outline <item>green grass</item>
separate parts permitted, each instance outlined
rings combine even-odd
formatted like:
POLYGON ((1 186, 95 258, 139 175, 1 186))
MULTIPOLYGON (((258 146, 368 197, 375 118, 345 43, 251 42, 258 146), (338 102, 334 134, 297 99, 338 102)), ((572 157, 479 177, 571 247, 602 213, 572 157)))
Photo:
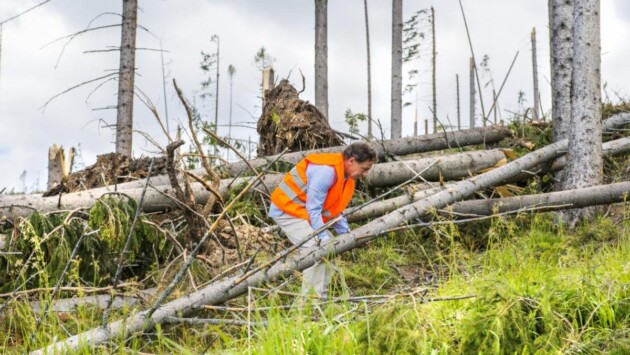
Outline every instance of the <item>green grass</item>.
MULTIPOLYGON (((450 271, 445 279, 434 287, 429 287, 425 297, 402 297, 382 305, 359 305, 349 322, 336 325, 329 319, 312 322, 304 321, 309 318, 303 314, 273 315, 278 321, 268 327, 258 329, 254 343, 247 350, 272 354, 276 348, 281 353, 427 353, 497 353, 502 354, 525 353, 626 353, 630 351, 630 342, 627 337, 630 326, 630 267, 627 262, 630 256, 630 237, 627 224, 614 224, 609 220, 601 219, 568 235, 556 223, 552 215, 507 220, 496 220, 486 230, 488 243, 483 251, 467 250, 466 246, 455 239, 466 237, 457 235, 451 241, 424 240, 423 243, 443 243, 440 252, 428 244, 425 249, 432 250, 434 268, 447 267, 450 271), (454 296, 476 296, 465 300, 447 300, 454 296)), ((390 246, 385 242, 385 251, 374 268, 401 261, 399 256, 392 255, 390 246)), ((379 272, 369 271, 369 266, 356 263, 349 267, 356 274, 381 280, 379 272)), ((363 260, 374 260, 372 254, 378 253, 378 245, 361 252, 363 260)))
MULTIPOLYGON (((293 296, 252 291, 249 306, 272 308, 258 311, 221 313, 216 311, 199 311, 194 316, 205 318, 248 319, 257 323, 250 326, 220 325, 193 326, 185 325, 162 325, 145 334, 137 334, 125 339, 115 339, 95 350, 83 349, 79 353, 202 353, 302 354, 359 353, 435 354, 468 353, 479 354, 630 353, 630 245, 630 223, 627 218, 617 221, 600 218, 571 232, 564 230, 552 213, 501 218, 458 227, 453 224, 389 235, 364 247, 337 257, 332 293, 337 296, 398 295, 384 302, 344 302, 317 305, 293 296), (412 285, 400 271, 405 268, 419 274, 412 285), (292 305, 288 310, 277 305, 292 305)), ((6 307, 0 323, 0 352, 22 353, 99 325, 102 315, 101 310, 83 307, 74 312, 63 314, 34 312, 22 298, 6 307)), ((299 291, 300 283, 298 278, 288 284, 288 291, 299 291)), ((112 319, 125 318, 132 310, 114 312, 112 319)), ((248 306, 248 297, 241 297, 230 304, 248 306)), ((49 300, 51 292, 43 292, 38 298, 43 301, 49 300)), ((78 282, 78 267, 68 278, 78 282)), ((195 272, 200 279, 210 276, 195 272)), ((627 206, 624 215, 629 215, 627 206)))

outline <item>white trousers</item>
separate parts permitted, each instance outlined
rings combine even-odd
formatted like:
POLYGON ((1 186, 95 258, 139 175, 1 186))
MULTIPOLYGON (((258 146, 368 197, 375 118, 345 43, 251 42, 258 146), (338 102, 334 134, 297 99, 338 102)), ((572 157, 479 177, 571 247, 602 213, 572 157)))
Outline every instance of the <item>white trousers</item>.
MULTIPOLYGON (((331 267, 323 260, 317 263, 303 272, 302 294, 307 294, 312 289, 321 297, 325 299, 327 298, 332 272, 331 267)), ((287 236, 294 245, 298 245, 302 241, 312 234, 313 229, 308 221, 284 213, 277 217, 272 217, 277 224, 287 236)), ((299 249, 301 253, 315 246, 318 239, 315 237, 304 243, 299 249)), ((334 237, 330 231, 326 231, 331 239, 334 237)))

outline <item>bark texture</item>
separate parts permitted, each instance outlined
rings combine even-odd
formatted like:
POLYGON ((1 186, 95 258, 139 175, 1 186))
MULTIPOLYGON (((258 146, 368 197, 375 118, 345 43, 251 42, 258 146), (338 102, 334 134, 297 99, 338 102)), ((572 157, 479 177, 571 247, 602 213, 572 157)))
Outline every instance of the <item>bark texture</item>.
MULTIPOLYGON (((573 53, 573 58, 571 106, 571 121, 568 132, 568 138, 571 143, 568 148, 566 171, 561 181, 562 190, 588 187, 601 184, 603 177, 601 104, 601 78, 600 69, 601 65, 600 12, 599 0, 575 0, 573 35, 574 40, 573 53)), ((569 225, 574 225, 579 219, 588 217, 594 213, 594 209, 583 209, 567 213, 565 220, 569 225)))
POLYGON ((443 215, 473 216, 484 215, 484 216, 524 209, 536 208, 537 211, 549 211, 609 204, 628 201, 628 196, 630 193, 630 182, 621 182, 612 184, 572 190, 533 195, 518 196, 505 198, 467 201, 458 202, 450 206, 444 210, 443 215))
POLYGON ((328 56, 327 37, 327 4, 328 0, 315 0, 315 105, 320 112, 328 119, 328 65, 327 60, 328 56))
POLYGON ((381 187, 398 185, 412 178, 422 171, 422 173, 415 179, 419 181, 425 180, 432 181, 447 180, 469 176, 474 174, 480 171, 494 166, 501 161, 507 162, 504 153, 499 150, 492 150, 488 151, 482 151, 468 152, 439 157, 405 161, 400 161, 378 164, 373 167, 368 174, 366 181, 369 186, 374 187, 381 187))
POLYGON ((137 0, 123 0, 123 5, 120 55, 118 96, 117 113, 116 136, 116 152, 131 157, 132 153, 133 113, 135 64, 136 35, 137 17, 138 4, 137 0))
POLYGON ((548 5, 549 9, 550 47, 551 86, 552 102, 552 117, 553 135, 554 141, 556 141, 568 138, 568 128, 571 117, 571 79, 573 63, 573 0, 549 0, 548 5))
POLYGON ((392 0, 392 52, 391 95, 391 139, 402 137, 402 42, 403 20, 403 0, 392 0))
POLYGON ((373 137, 372 128, 372 112, 371 89, 371 60, 370 45, 369 30, 368 9, 368 5, 367 0, 364 0, 364 11, 366 36, 367 62, 367 115, 368 125, 367 136, 369 140, 373 137))
MULTIPOLYGON (((549 0, 548 4, 550 35, 550 58, 551 80, 552 110, 552 120, 553 140, 556 141, 568 138, 568 131, 571 118, 571 90, 573 59, 573 0, 549 0)), ((565 170, 560 170, 554 175, 558 181, 564 181, 565 170)))

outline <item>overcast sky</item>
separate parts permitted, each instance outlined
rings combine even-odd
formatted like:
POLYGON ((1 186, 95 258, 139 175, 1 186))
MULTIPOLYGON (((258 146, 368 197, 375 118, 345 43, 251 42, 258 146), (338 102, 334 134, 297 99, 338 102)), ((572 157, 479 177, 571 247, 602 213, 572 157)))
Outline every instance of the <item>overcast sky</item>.
MULTIPOLYGON (((111 73, 118 65, 118 52, 85 53, 119 46, 121 28, 113 27, 84 33, 70 41, 61 38, 89 28, 120 23, 121 0, 80 1, 76 0, 53 0, 3 26, 0 65, 0 186, 19 191, 45 188, 48 148, 53 144, 80 147, 84 163, 90 166, 98 155, 114 151, 113 134, 105 125, 115 123, 115 111, 107 108, 116 104, 116 81, 98 81, 73 90, 44 105, 52 97, 76 85, 111 73)), ((255 122, 260 113, 259 86, 261 75, 252 58, 263 45, 276 60, 274 67, 279 78, 287 77, 299 90, 302 85, 300 70, 307 81, 302 99, 314 102, 314 5, 312 0, 140 0, 139 4, 137 48, 164 49, 165 68, 168 84, 166 98, 163 93, 161 56, 156 50, 138 51, 136 86, 146 94, 164 117, 166 100, 171 130, 186 118, 170 81, 175 78, 190 101, 195 101, 205 119, 214 121, 214 100, 205 103, 197 97, 205 76, 200 69, 201 51, 214 53, 217 44, 209 39, 215 34, 220 37, 220 64, 219 125, 228 123, 230 89, 227 68, 230 64, 236 67, 233 83, 232 122, 252 127, 233 127, 232 137, 256 140, 255 122)), ((480 73, 484 83, 492 76, 498 89, 516 53, 518 57, 499 100, 500 114, 506 121, 519 111, 518 92, 525 92, 526 105, 531 105, 533 88, 530 32, 535 26, 538 38, 537 52, 542 110, 550 110, 548 29, 547 25, 547 0, 462 0, 476 57, 489 56, 489 73, 480 73)), ((329 0, 329 113, 331 125, 337 130, 347 131, 343 113, 349 108, 354 112, 367 112, 367 74, 363 0, 329 0)), ((456 92, 456 73, 460 80, 462 126, 468 127, 468 65, 471 54, 458 0, 424 1, 404 0, 404 20, 418 10, 435 6, 436 22, 438 115, 441 121, 455 123, 457 119, 456 92)), ((615 101, 618 95, 627 99, 630 74, 627 56, 630 52, 630 0, 602 0, 602 81, 607 85, 604 95, 615 101)), ((368 0, 372 57, 372 83, 373 117, 382 121, 385 136, 389 136, 391 52, 391 0, 368 0)), ((412 135, 416 107, 421 120, 431 116, 430 40, 426 39, 421 59, 406 65, 404 71, 417 67, 421 72, 417 91, 406 96, 406 100, 415 103, 403 110, 403 136, 412 135)), ((163 145, 166 140, 148 109, 136 99, 134 110, 134 129, 146 132, 163 145)), ((0 22, 38 4, 43 0, 1 0, 0 5, 0 22)), ((134 156, 149 155, 156 150, 138 133, 134 138, 134 156)), ((486 111, 491 104, 491 89, 489 85, 483 93, 486 111)), ((219 132, 227 136, 227 127, 219 126, 219 132)))

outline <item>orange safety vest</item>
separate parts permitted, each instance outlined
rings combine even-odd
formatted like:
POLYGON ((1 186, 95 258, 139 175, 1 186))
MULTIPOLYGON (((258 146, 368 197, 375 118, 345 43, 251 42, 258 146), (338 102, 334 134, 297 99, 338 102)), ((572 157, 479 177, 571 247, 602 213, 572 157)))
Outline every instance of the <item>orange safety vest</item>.
POLYGON ((323 153, 319 154, 311 154, 307 156, 302 160, 288 173, 284 177, 282 181, 279 185, 273 192, 271 196, 271 200, 279 209, 288 214, 301 219, 310 220, 306 208, 306 202, 308 191, 308 184, 306 172, 308 164, 326 165, 331 166, 335 169, 337 180, 330 189, 324 202, 322 213, 322 219, 325 222, 341 214, 349 203, 353 195, 355 187, 355 183, 353 179, 349 178, 345 179, 343 154, 339 153, 323 153))

